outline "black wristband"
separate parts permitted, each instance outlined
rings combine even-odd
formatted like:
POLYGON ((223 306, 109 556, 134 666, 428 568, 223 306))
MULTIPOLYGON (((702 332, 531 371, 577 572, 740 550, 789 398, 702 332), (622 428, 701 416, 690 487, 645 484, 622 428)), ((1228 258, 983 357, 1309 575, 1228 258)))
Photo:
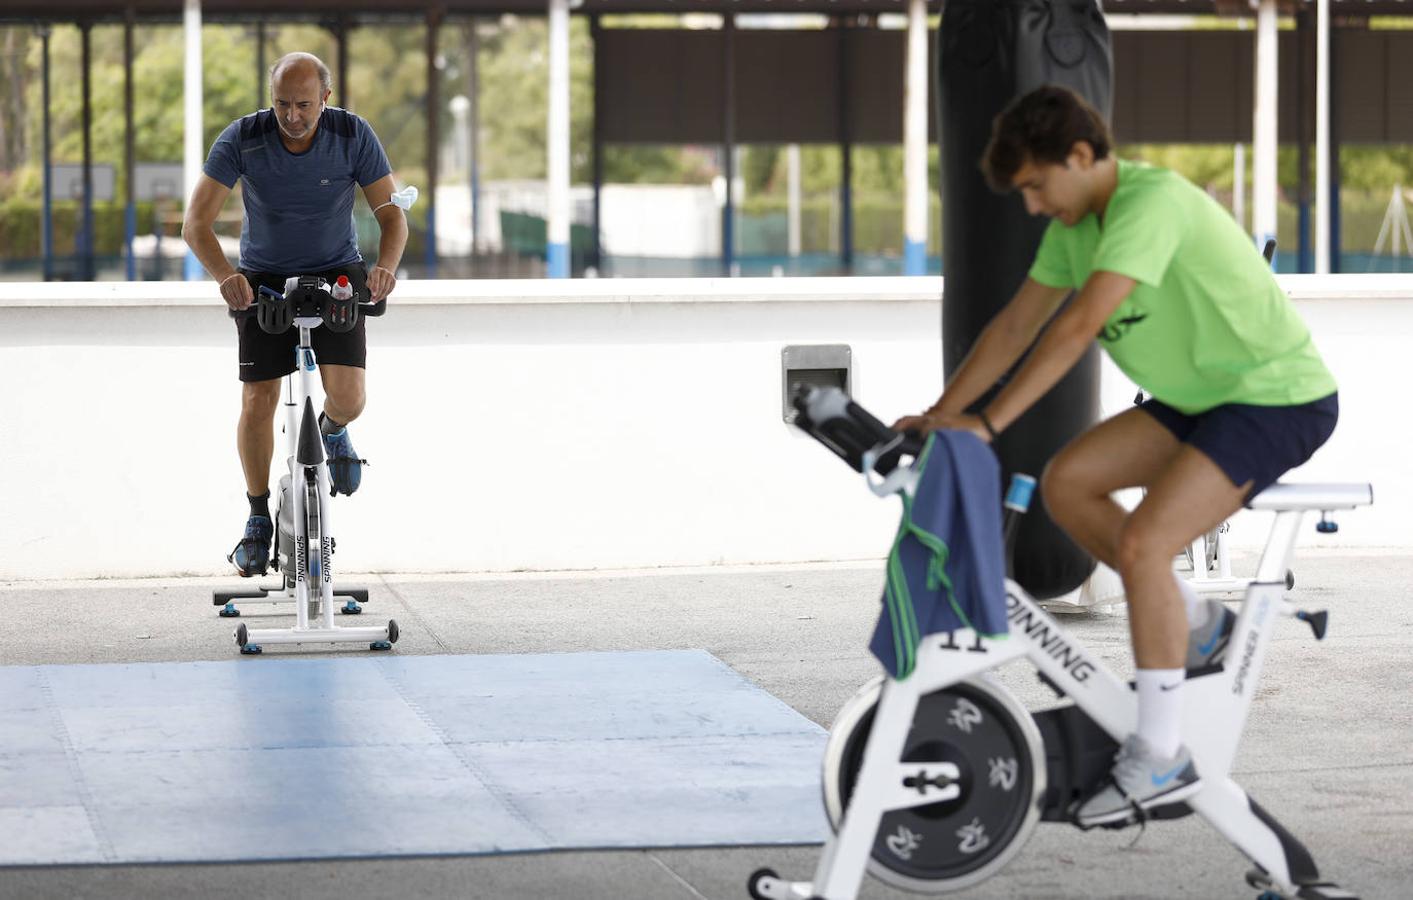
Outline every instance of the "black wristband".
POLYGON ((998 439, 998 433, 987 416, 984 410, 978 410, 977 416, 993 443, 998 439))

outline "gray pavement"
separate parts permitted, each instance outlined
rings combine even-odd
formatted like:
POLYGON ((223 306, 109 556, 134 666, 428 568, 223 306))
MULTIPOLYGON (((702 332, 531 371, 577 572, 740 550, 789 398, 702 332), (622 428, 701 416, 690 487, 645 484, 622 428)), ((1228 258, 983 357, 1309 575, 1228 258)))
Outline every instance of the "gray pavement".
MULTIPOLYGON (((349 576, 372 589, 368 618, 397 618, 403 634, 395 652, 413 654, 704 648, 814 721, 827 726, 843 701, 878 670, 864 647, 877 614, 881 567, 876 564, 518 576, 349 576)), ((1238 759, 1236 779, 1310 848, 1323 874, 1366 898, 1413 898, 1413 652, 1413 554, 1321 551, 1298 555, 1296 601, 1332 612, 1329 638, 1316 643, 1303 623, 1282 620, 1238 759)), ((791 877, 809 877, 818 854, 817 846, 545 853, 483 857, 392 859, 262 864, 0 868, 0 898, 403 897, 741 900, 748 873, 766 864, 791 877)), ((232 581, 194 578, 115 582, 0 584, 0 666, 234 659, 230 622, 216 618, 209 591, 232 581)), ((1064 826, 1042 825, 1010 867, 966 897, 1074 898, 1254 897, 1241 878, 1248 863, 1206 825, 1191 817, 1138 832, 1084 834, 1064 826)), ((1066 625, 1120 671, 1130 670, 1126 617, 1120 612, 1066 616, 1066 625)), ((1005 671, 1002 678, 1029 705, 1049 705, 1054 698, 1023 665, 1005 671)), ((860 896, 873 899, 909 897, 868 880, 860 896)), ((1248 571, 1253 560, 1238 554, 1235 568, 1248 571)))

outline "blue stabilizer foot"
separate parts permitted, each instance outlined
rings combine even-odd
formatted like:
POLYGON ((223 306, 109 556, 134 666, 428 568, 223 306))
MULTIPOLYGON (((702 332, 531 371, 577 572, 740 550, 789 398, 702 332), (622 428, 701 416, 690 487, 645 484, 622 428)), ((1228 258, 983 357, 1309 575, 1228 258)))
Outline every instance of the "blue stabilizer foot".
POLYGON ((219 611, 218 616, 226 618, 239 617, 241 614, 239 610, 235 607, 233 603, 228 603, 219 611))
POLYGON ((386 651, 392 649, 392 644, 388 641, 375 641, 369 644, 370 650, 379 651, 386 651))
POLYGON ((352 600, 348 600, 344 606, 340 610, 342 614, 349 615, 354 615, 359 614, 363 611, 361 606, 352 600))
POLYGON ((257 655, 262 653, 262 649, 260 645, 250 644, 246 644, 239 649, 242 655, 257 655))

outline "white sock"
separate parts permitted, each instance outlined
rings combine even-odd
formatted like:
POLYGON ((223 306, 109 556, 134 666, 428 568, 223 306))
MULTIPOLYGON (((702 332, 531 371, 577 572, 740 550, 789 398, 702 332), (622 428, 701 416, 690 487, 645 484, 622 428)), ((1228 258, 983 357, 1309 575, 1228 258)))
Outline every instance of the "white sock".
POLYGON ((1174 578, 1180 593, 1184 601, 1190 630, 1194 630, 1205 625, 1210 617, 1210 606, 1206 601, 1200 598, 1188 580, 1180 577, 1175 574, 1174 578))
POLYGON ((1179 669, 1138 669, 1136 675, 1138 699, 1138 734, 1159 758, 1170 759, 1176 756, 1181 742, 1181 698, 1186 670, 1179 669))

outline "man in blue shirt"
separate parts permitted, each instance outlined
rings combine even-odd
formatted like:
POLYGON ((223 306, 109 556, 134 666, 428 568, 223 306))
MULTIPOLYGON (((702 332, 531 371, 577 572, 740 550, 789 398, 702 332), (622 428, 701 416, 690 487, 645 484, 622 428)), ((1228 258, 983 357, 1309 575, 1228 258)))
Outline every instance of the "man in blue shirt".
MULTIPOLYGON (((272 107, 235 120, 215 141, 188 205, 183 226, 184 239, 219 287, 238 327, 242 407, 236 436, 251 508, 243 536, 229 558, 244 577, 262 574, 268 566, 273 527, 269 510, 269 476, 274 447, 274 415, 280 396, 280 379, 295 369, 296 330, 273 336, 261 331, 252 308, 259 285, 280 289, 289 275, 319 275, 331 282, 343 274, 374 303, 386 298, 397 284, 395 274, 408 238, 404 212, 390 201, 395 187, 386 153, 366 121, 342 109, 327 107, 332 82, 328 66, 310 53, 291 53, 278 60, 269 72, 272 107), (239 267, 233 268, 224 256, 212 226, 237 180, 242 181, 243 214, 239 267), (380 228, 379 259, 369 270, 363 266, 352 219, 355 185, 361 187, 380 228)), ((366 323, 361 317, 356 327, 343 335, 316 328, 312 340, 326 397, 321 422, 334 491, 350 494, 358 487, 362 470, 346 428, 365 408, 366 323)))

